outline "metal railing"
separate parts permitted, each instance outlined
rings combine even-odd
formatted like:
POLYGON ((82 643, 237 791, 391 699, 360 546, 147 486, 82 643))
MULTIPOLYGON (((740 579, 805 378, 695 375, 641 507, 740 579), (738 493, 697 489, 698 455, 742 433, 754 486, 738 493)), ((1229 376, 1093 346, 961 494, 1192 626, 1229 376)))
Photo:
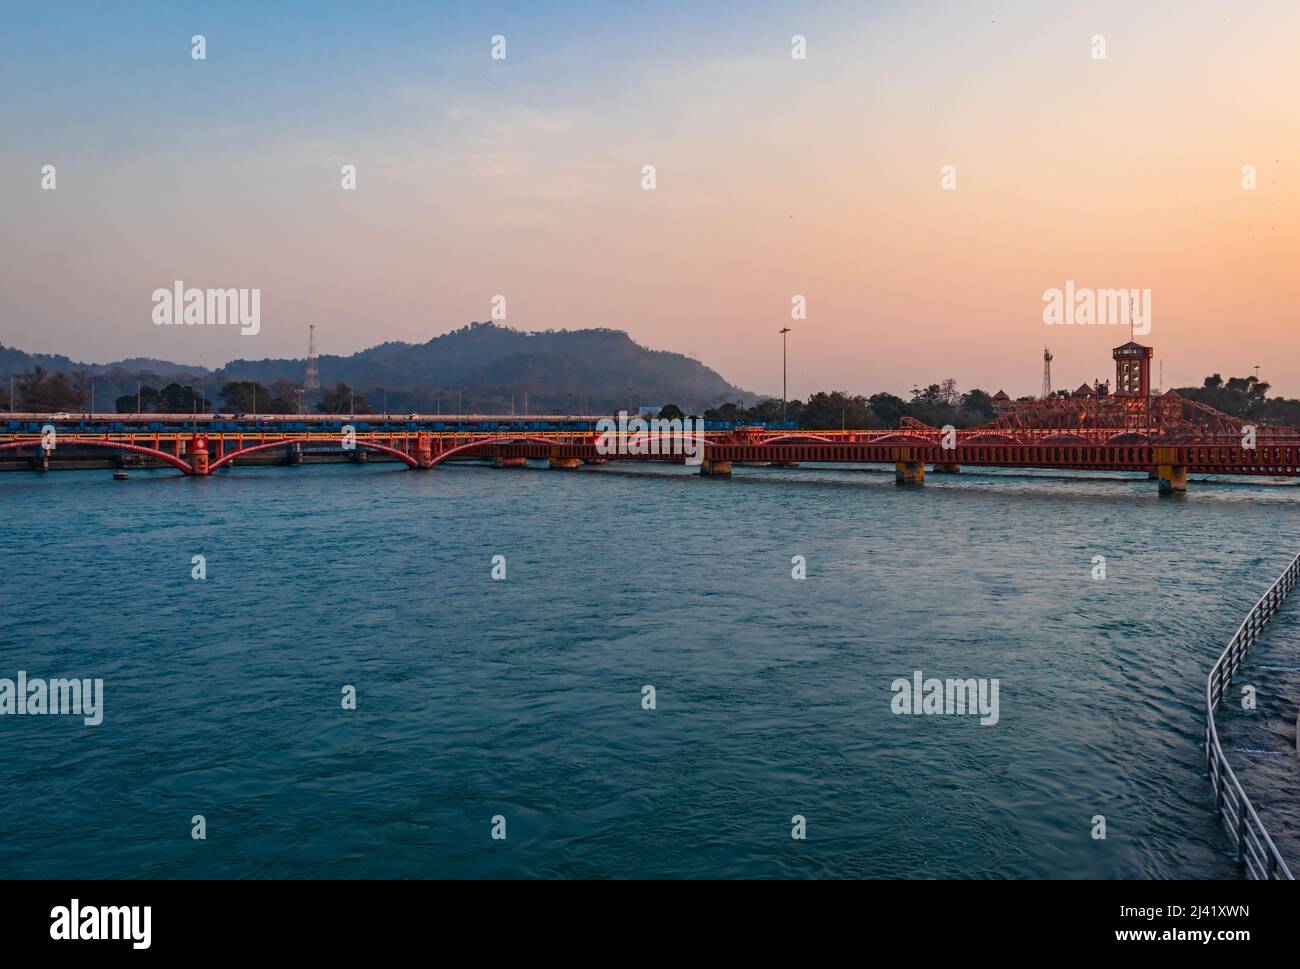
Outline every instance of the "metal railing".
POLYGON ((1240 862, 1249 878, 1269 880, 1295 880, 1239 783, 1221 748, 1214 719, 1215 709, 1230 685, 1248 650, 1256 641, 1269 620, 1280 608, 1287 595, 1300 579, 1300 556, 1297 556, 1251 610, 1211 670, 1207 680, 1206 747, 1210 777, 1216 800, 1216 809, 1236 843, 1240 862))

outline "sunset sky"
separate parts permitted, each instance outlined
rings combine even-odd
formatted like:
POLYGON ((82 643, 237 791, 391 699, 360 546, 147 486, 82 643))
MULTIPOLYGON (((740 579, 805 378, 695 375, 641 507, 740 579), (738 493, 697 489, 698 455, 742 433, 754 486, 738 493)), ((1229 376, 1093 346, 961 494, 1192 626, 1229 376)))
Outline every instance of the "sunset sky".
POLYGON ((6 4, 0 13, 0 343, 97 362, 140 355, 215 366, 232 359, 304 355, 308 323, 316 323, 320 352, 346 354, 387 339, 420 341, 490 315, 493 295, 507 297, 507 324, 523 329, 618 327, 649 347, 687 352, 749 390, 780 393, 781 327, 790 325, 790 396, 822 389, 902 392, 943 378, 1016 395, 1038 392, 1043 344, 1051 345, 1057 387, 1114 375, 1108 351, 1129 338, 1119 327, 1046 327, 1042 293, 1056 286, 1152 290, 1152 343, 1167 386, 1197 383, 1210 371, 1246 375, 1256 363, 1278 393, 1300 397, 1300 5, 1291 0, 1233 2, 619 3, 438 3, 6 4), (174 284, 262 289, 262 330, 153 326, 151 292, 174 284), (342 165, 357 166, 357 190, 340 188, 342 165), (790 320, 793 295, 807 297, 808 319, 790 320), (191 35, 206 36, 207 60, 191 59, 191 35), (807 36, 807 60, 790 57, 794 34, 807 36), (40 188, 45 164, 57 166, 57 189, 40 188), (494 34, 506 36, 506 60, 490 58, 494 34), (642 189, 641 166, 656 166, 657 188, 642 189), (941 188, 942 166, 956 166, 956 190, 941 188), (1242 189, 1242 166, 1256 166, 1257 189, 1242 189), (1094 35, 1105 36, 1106 59, 1093 59, 1094 35))

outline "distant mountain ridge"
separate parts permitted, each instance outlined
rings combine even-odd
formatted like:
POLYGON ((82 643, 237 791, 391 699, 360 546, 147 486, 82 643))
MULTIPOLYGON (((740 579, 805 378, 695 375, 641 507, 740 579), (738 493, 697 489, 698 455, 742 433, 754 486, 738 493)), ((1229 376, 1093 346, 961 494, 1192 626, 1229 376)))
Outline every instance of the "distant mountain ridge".
MULTIPOLYGON (((725 401, 756 402, 757 395, 732 385, 716 371, 683 354, 646 348, 621 331, 604 328, 527 332, 489 322, 474 323, 418 344, 390 340, 348 356, 323 355, 318 359, 322 387, 344 383, 377 405, 376 394, 387 392, 391 410, 457 406, 447 395, 455 393, 465 406, 483 410, 513 405, 521 411, 526 393, 532 412, 586 408, 603 411, 622 407, 674 403, 693 411, 725 401)), ((31 371, 35 365, 52 372, 88 371, 104 382, 103 394, 134 393, 137 378, 152 384, 204 380, 210 391, 225 381, 246 380, 269 386, 275 381, 303 382, 305 358, 233 360, 218 370, 145 358, 133 358, 106 364, 83 364, 61 355, 31 354, 0 346, 0 378, 31 371)))

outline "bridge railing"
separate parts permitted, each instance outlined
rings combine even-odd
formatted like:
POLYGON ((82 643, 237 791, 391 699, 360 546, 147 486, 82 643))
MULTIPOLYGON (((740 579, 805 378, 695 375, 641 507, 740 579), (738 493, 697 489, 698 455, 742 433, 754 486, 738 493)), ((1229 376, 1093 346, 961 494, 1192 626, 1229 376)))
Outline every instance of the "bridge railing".
POLYGON ((1216 800, 1216 810, 1236 843, 1240 862, 1249 878, 1269 880, 1295 880, 1246 795, 1221 748, 1214 717, 1216 707, 1230 686, 1248 651, 1255 643, 1269 620, 1280 608, 1287 595, 1300 579, 1300 557, 1298 555, 1250 611, 1211 670, 1207 680, 1206 748, 1210 777, 1216 800))

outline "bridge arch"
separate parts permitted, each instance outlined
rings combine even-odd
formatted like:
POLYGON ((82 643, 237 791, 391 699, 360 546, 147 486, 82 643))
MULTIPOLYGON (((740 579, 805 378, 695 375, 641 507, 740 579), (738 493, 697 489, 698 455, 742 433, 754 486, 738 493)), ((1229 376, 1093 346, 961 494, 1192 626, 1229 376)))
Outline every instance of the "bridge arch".
POLYGON ((530 436, 510 436, 478 440, 459 445, 436 455, 433 459, 430 466, 435 466, 459 453, 475 448, 492 445, 525 443, 540 444, 551 446, 563 446, 567 443, 571 445, 575 442, 563 442, 545 438, 530 436))
POLYGON ((961 441, 959 443, 969 445, 1013 446, 1022 443, 1011 435, 995 433, 981 433, 961 441))
POLYGON ((762 439, 759 443, 763 445, 791 442, 810 442, 830 444, 843 443, 839 441, 819 435, 800 433, 780 435, 770 438, 762 439))
POLYGON ((1052 434, 1042 438, 1038 443, 1045 445, 1056 445, 1087 446, 1095 444, 1095 442, 1084 436, 1072 433, 1065 432, 1052 434))
MULTIPOLYGON (((105 440, 70 439, 63 442, 66 447, 80 446, 98 447, 145 455, 159 459, 189 475, 194 473, 191 465, 178 457, 158 449, 124 442, 105 440)), ((42 442, 39 438, 0 445, 0 451, 17 449, 34 446, 39 448, 42 442)))
MULTIPOLYGON (((329 439, 315 438, 289 438, 249 446, 226 454, 209 465, 209 473, 213 472, 237 459, 251 454, 282 447, 303 444, 325 445, 342 444, 341 438, 338 442, 329 439)), ((355 447, 385 453, 396 457, 406 463, 408 467, 417 468, 421 466, 414 457, 396 448, 358 439, 354 442, 355 447)))
POLYGON ((870 443, 877 444, 884 444, 933 445, 936 441, 931 437, 924 437, 914 433, 893 433, 876 439, 870 443))
POLYGON ((1111 436, 1106 439, 1105 443, 1109 445, 1134 444, 1135 445, 1147 444, 1152 439, 1147 435, 1139 432, 1129 431, 1122 431, 1111 436))

